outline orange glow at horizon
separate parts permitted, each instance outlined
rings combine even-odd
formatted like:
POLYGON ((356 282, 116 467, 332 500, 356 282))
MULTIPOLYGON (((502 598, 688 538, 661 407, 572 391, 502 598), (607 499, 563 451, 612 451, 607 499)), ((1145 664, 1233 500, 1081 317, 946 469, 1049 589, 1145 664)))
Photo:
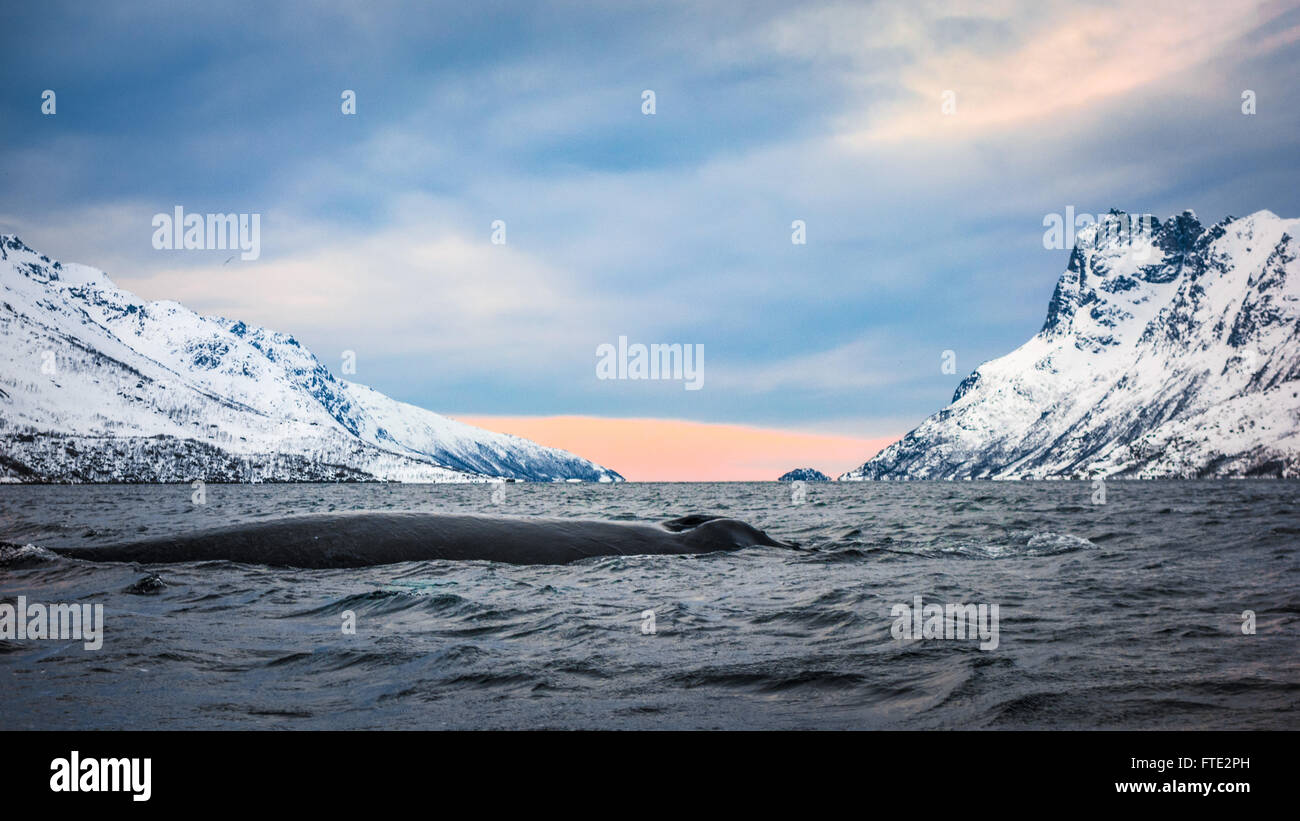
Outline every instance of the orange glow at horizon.
POLYGON ((543 445, 564 449, 616 471, 630 481, 772 481, 793 468, 812 467, 833 478, 858 466, 899 437, 868 438, 799 432, 746 426, 661 419, 634 419, 570 416, 526 417, 501 416, 458 416, 457 420, 490 430, 522 436, 543 445))

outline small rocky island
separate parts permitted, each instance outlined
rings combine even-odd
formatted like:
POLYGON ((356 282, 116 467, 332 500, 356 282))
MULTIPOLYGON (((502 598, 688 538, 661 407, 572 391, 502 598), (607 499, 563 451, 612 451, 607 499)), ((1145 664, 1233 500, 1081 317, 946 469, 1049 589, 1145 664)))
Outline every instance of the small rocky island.
POLYGON ((825 474, 813 468, 797 468, 786 473, 779 478, 778 481, 792 482, 795 481, 816 481, 820 482, 829 481, 829 477, 825 474))

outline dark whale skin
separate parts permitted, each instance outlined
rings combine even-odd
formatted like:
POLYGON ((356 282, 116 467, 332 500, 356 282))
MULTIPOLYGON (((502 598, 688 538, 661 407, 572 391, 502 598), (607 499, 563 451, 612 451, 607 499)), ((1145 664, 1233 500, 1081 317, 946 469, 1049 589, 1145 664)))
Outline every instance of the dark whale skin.
POLYGON ((515 564, 562 564, 595 556, 697 554, 759 546, 792 547, 739 520, 703 515, 690 516, 657 524, 550 518, 520 518, 412 512, 356 512, 291 516, 267 522, 248 523, 173 537, 164 537, 100 547, 51 548, 61 555, 90 561, 168 563, 215 560, 310 569, 351 568, 424 560, 484 560, 515 564))

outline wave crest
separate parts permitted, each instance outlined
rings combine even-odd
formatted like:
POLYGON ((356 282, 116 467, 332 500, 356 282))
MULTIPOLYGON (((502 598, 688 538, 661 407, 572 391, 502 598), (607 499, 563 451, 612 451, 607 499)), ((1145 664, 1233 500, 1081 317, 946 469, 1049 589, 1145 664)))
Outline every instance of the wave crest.
POLYGON ((60 557, 51 551, 32 544, 19 545, 10 543, 0 542, 0 567, 19 568, 37 566, 57 561, 60 557))

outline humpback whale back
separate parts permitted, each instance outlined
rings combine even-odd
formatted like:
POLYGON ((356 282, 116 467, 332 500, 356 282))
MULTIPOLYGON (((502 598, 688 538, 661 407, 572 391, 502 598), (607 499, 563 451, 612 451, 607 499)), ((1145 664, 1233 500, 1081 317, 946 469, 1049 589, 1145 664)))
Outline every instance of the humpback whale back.
POLYGON ((706 515, 689 516, 656 525, 638 523, 548 518, 516 518, 458 514, 380 512, 312 514, 231 526, 186 535, 150 539, 102 547, 54 549, 64 555, 94 561, 157 563, 215 560, 304 568, 347 568, 425 560, 485 560, 519 564, 560 564, 594 556, 688 554, 736 550, 760 545, 790 547, 742 521, 706 515))
MULTIPOLYGON (((768 546, 792 548, 793 545, 776 540, 764 532, 742 521, 725 517, 707 516, 705 520, 689 528, 678 531, 683 534, 684 541, 697 548, 687 552, 698 553, 741 549, 754 546, 768 546)), ((665 528, 670 523, 664 523, 665 528)))

